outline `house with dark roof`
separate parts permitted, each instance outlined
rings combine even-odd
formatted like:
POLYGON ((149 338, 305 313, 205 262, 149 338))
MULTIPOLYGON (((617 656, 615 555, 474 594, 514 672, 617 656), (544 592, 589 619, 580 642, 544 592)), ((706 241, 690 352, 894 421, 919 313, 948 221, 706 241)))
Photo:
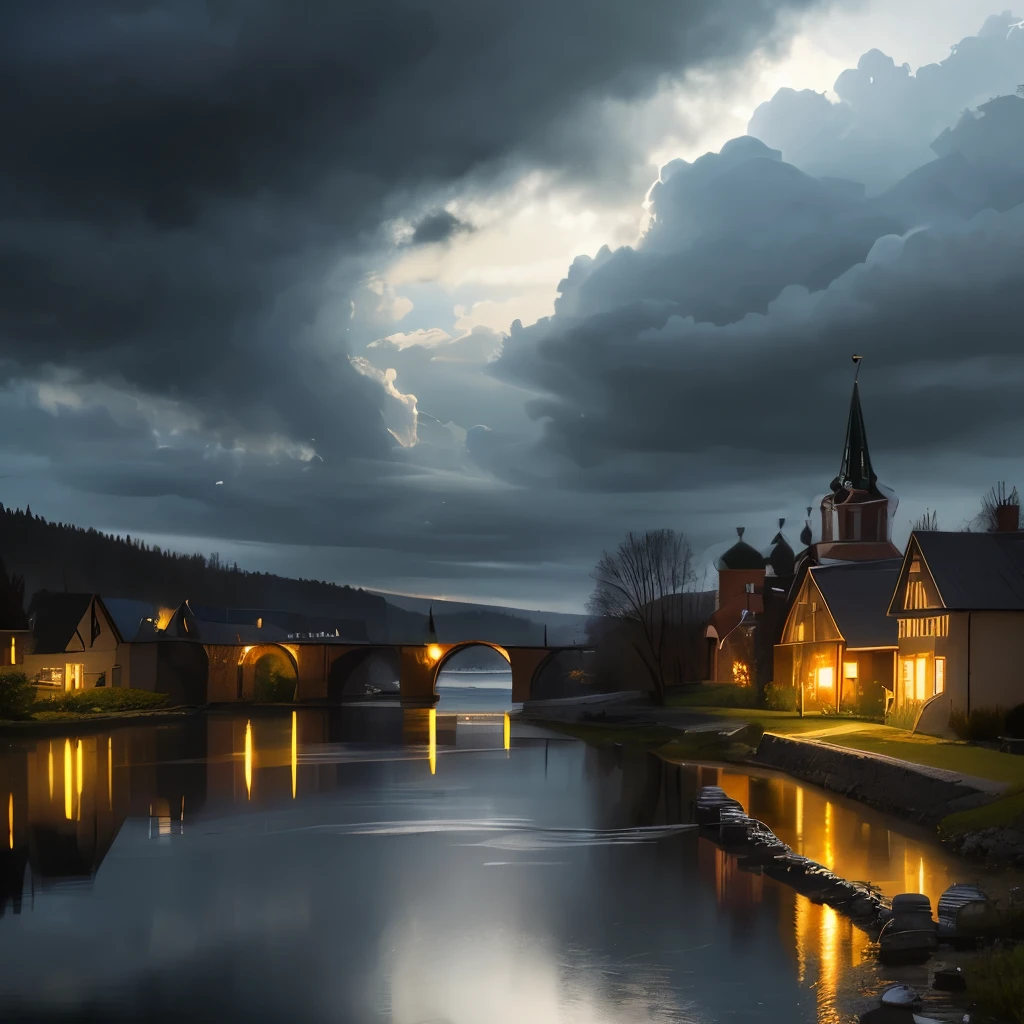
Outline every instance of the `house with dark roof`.
POLYGON ((997 707, 1010 708, 1024 702, 1024 534, 1018 530, 1019 509, 1012 505, 1012 522, 1001 516, 1002 531, 984 533, 915 531, 911 536, 887 613, 897 626, 898 666, 895 690, 897 704, 920 706, 917 730, 935 735, 950 735, 950 713, 997 707))
POLYGON ((785 619, 780 643, 775 646, 774 681, 777 685, 791 685, 796 689, 798 704, 805 712, 823 712, 855 707, 861 711, 883 711, 886 690, 892 691, 898 646, 896 622, 888 616, 889 603, 901 571, 900 558, 827 564, 809 567, 785 619))
POLYGON ((40 693, 108 686, 124 686, 122 658, 127 653, 117 626, 99 595, 40 591, 33 598, 28 610, 28 619, 31 632, 23 662, 25 673, 35 682, 40 693))

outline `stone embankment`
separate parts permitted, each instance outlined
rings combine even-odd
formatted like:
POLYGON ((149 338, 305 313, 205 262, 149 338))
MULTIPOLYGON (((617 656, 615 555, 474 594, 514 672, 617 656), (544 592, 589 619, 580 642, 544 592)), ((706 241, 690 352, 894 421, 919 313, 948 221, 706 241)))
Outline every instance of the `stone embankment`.
POLYGON ((813 740, 793 739, 767 734, 762 739, 752 759, 754 763, 782 771, 791 776, 920 824, 936 825, 949 814, 979 806, 1000 795, 1005 787, 1001 784, 926 766, 911 765, 906 762, 884 756, 837 747, 813 740))

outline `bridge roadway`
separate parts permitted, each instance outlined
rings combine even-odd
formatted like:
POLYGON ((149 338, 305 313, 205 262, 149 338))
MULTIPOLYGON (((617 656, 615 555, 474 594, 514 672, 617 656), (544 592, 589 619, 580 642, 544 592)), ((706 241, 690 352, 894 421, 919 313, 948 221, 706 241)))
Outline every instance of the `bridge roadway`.
POLYGON ((579 646, 505 646, 484 641, 414 644, 349 643, 327 639, 299 639, 256 645, 223 645, 205 644, 208 659, 207 698, 211 703, 251 700, 254 692, 256 662, 271 651, 282 651, 294 667, 297 680, 296 699, 300 701, 340 700, 346 693, 346 684, 359 666, 374 655, 398 659, 401 703, 411 706, 430 706, 437 701, 436 687, 438 675, 450 658, 459 651, 478 646, 489 647, 503 655, 509 663, 512 677, 512 702, 532 700, 536 681, 556 656, 564 652, 589 653, 591 648, 579 646))

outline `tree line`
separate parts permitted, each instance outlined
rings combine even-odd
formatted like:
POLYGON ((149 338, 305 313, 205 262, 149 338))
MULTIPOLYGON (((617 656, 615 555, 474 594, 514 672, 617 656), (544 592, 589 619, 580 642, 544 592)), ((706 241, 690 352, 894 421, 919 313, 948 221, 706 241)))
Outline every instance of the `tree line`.
POLYGON ((123 536, 61 522, 51 522, 25 508, 7 508, 0 504, 0 552, 11 574, 23 579, 23 593, 29 595, 41 590, 97 593, 107 597, 130 598, 166 607, 175 607, 184 599, 207 605, 285 609, 310 615, 364 620, 371 638, 387 638, 388 605, 383 598, 360 589, 319 580, 296 579, 242 569, 235 563, 228 565, 216 551, 208 556, 200 553, 184 554, 167 550, 127 534, 123 536))

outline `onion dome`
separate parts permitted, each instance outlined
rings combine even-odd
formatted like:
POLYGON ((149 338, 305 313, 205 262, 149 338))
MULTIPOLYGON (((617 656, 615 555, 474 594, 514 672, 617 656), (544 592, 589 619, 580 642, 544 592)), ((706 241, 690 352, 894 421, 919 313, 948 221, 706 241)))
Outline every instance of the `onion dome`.
POLYGON ((812 511, 812 506, 807 507, 807 518, 803 529, 800 534, 800 540, 804 547, 810 547, 813 542, 813 536, 810 518, 812 511))
POLYGON ((764 570, 766 563, 765 558, 752 546, 743 541, 744 527, 737 527, 738 541, 717 560, 716 565, 717 570, 764 570))
POLYGON ((795 565, 795 553, 783 535, 782 530, 786 520, 781 517, 778 521, 779 531, 772 540, 771 545, 764 557, 777 577, 789 576, 793 574, 795 565))

